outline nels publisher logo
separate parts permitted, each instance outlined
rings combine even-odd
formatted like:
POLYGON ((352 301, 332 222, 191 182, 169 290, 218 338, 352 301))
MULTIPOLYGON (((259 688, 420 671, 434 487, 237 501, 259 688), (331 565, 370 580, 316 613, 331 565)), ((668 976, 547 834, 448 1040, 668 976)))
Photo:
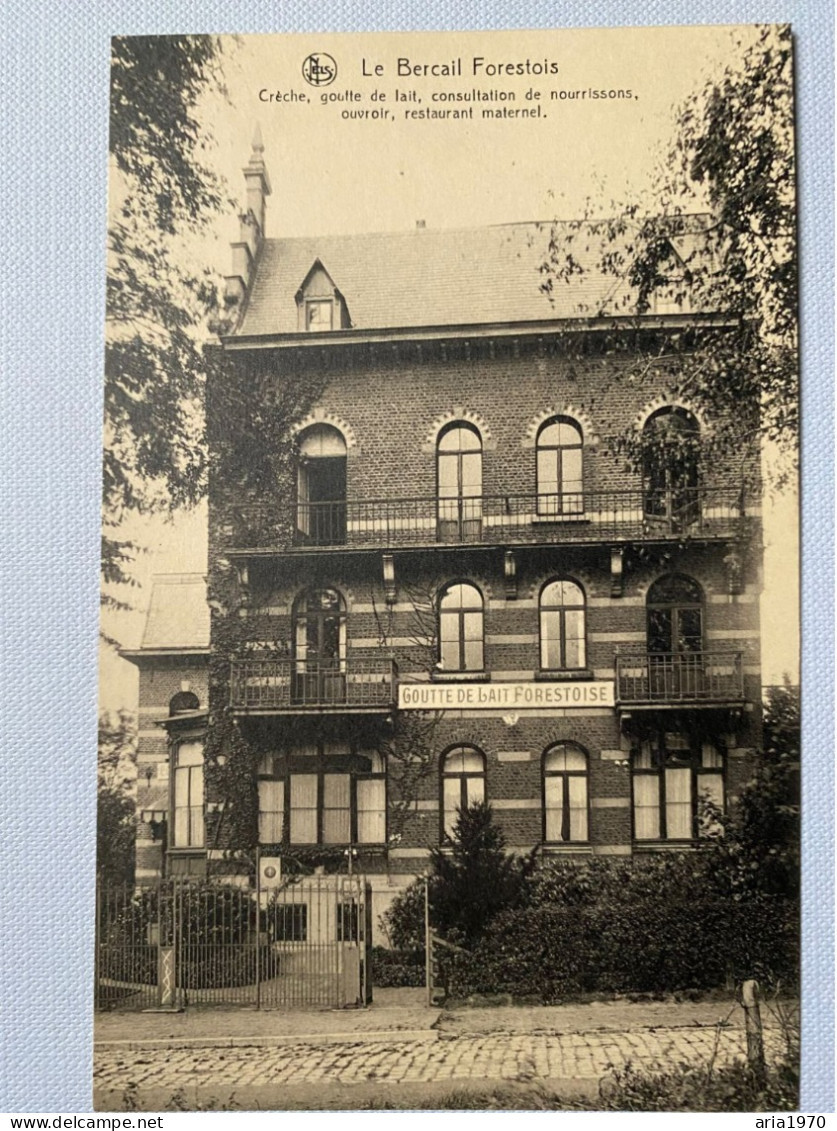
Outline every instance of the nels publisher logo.
POLYGON ((328 54, 321 52, 309 54, 302 64, 302 75, 309 84, 320 87, 331 84, 337 76, 337 65, 335 60, 328 54))

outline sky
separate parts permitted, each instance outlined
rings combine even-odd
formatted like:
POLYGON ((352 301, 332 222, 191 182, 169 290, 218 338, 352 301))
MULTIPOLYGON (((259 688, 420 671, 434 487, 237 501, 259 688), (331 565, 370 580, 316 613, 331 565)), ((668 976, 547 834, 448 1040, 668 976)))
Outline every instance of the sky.
MULTIPOLYGON (((207 158, 226 179, 234 203, 183 256, 222 275, 230 270, 229 241, 238 237, 236 216, 244 201, 242 169, 249 158, 255 128, 260 128, 273 191, 268 203, 267 234, 289 236, 411 230, 418 221, 439 229, 536 219, 571 218, 583 214, 590 199, 605 213, 610 201, 644 201, 653 209, 650 187, 672 140, 677 106, 710 75, 718 74, 735 50, 733 29, 710 27, 545 32, 268 36, 225 41, 225 96, 210 95, 199 108, 214 143, 207 158), (540 93, 541 118, 461 122, 405 118, 404 111, 466 105, 432 99, 477 89, 515 93, 515 107, 536 104, 527 94, 540 93), (325 88, 313 88, 302 78, 302 61, 313 52, 329 54, 337 65, 337 79, 325 88), (557 74, 485 76, 487 67, 526 62, 557 66, 557 74), (462 75, 415 74, 417 67, 454 65, 459 59, 462 75), (591 90, 631 91, 631 97, 592 99, 591 90), (345 113, 389 110, 387 118, 344 118, 345 113), (406 60, 412 74, 398 76, 399 59, 406 60), (482 59, 477 77, 472 74, 475 59, 482 59), (396 101, 396 91, 416 101, 396 101)), ((765 498, 765 585, 762 608, 764 682, 775 683, 798 670, 798 523, 796 494, 765 498)), ((137 564, 136 611, 107 619, 106 628, 129 648, 138 646, 153 573, 206 571, 206 508, 165 521, 133 519, 126 533, 146 549, 137 564)), ((136 669, 102 649, 103 707, 132 707, 136 698, 136 669)))

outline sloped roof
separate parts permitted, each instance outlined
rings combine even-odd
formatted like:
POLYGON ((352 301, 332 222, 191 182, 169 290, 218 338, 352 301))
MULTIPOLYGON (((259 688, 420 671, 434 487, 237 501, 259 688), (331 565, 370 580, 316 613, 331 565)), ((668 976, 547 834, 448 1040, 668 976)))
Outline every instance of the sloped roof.
POLYGON ((201 574, 158 575, 154 579, 141 647, 143 651, 207 650, 209 646, 210 634, 210 614, 206 599, 206 582, 201 574))
MULTIPOLYGON (((621 269, 603 271, 600 266, 603 252, 619 263, 628 261, 632 237, 629 232, 611 238, 600 224, 529 222, 459 230, 416 229, 406 232, 264 240, 244 315, 235 336, 279 335, 299 332, 296 293, 318 258, 347 303, 353 329, 371 330, 536 321, 634 313, 636 298, 621 269), (567 281, 555 280, 551 299, 541 288, 553 233, 563 250, 569 250, 581 270, 571 273, 567 281)), ((708 217, 690 217, 690 232, 679 233, 675 242, 680 256, 693 254, 708 217)))

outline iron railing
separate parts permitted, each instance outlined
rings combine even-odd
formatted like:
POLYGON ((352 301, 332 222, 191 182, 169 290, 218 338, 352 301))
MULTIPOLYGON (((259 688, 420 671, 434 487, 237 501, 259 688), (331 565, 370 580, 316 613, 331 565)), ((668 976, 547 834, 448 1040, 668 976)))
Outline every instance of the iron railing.
POLYGON ((369 958, 372 924, 369 886, 361 876, 340 874, 278 877, 271 887, 263 887, 258 876, 240 876, 241 884, 179 876, 163 879, 143 888, 97 884, 96 961, 96 1009, 135 1010, 203 1005, 287 1008, 306 1006, 343 1007, 367 1003, 371 997, 369 958))
POLYGON ((616 688, 618 701, 624 704, 663 703, 719 703, 744 699, 742 652, 703 652, 627 654, 616 656, 616 688))
POLYGON ((231 707, 242 710, 284 710, 291 712, 303 710, 329 708, 366 709, 389 709, 395 704, 397 668, 393 660, 386 657, 352 657, 331 661, 259 659, 231 660, 231 707))
POLYGON ((556 494, 509 494, 441 499, 434 497, 397 498, 272 505, 243 505, 230 508, 232 540, 243 548, 286 547, 300 550, 325 547, 380 548, 419 545, 582 543, 676 540, 688 538, 725 538, 737 535, 748 513, 753 513, 741 487, 703 487, 651 493, 640 488, 556 494))

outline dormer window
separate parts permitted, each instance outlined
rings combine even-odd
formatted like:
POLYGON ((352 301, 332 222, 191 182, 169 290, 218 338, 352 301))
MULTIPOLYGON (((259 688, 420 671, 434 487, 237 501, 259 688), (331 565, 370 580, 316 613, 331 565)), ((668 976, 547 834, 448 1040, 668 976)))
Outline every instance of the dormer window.
POLYGON ((334 281, 319 259, 315 259, 296 294, 298 313, 298 327, 302 332, 323 333, 351 327, 351 321, 345 299, 337 287, 334 281))
POLYGON ((306 330, 315 332, 322 331, 329 331, 333 328, 334 312, 334 304, 332 300, 315 299, 305 301, 305 322, 306 330))

